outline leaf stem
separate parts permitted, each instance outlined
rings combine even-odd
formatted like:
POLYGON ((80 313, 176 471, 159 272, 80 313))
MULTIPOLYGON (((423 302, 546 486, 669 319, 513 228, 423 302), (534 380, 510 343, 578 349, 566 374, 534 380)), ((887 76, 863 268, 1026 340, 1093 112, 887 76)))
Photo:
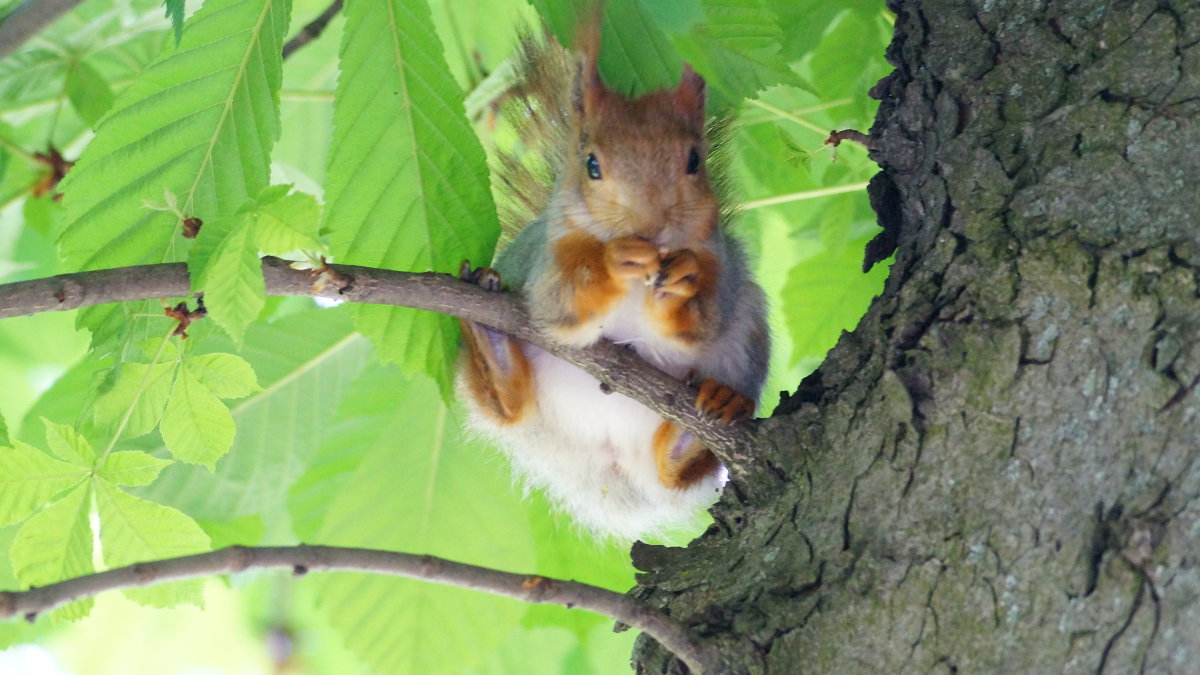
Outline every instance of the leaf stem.
POLYGON ((749 126, 776 120, 782 117, 792 121, 801 120, 798 116, 821 111, 846 105, 853 103, 854 99, 850 97, 844 97, 787 112, 768 104, 758 105, 762 102, 755 100, 747 100, 746 103, 754 105, 772 114, 765 116, 761 115, 753 116, 748 115, 738 117, 735 123, 739 126, 749 126))
POLYGON ((744 202, 740 210, 746 211, 784 203, 805 200, 864 190, 868 186, 868 182, 862 182, 793 193, 744 202))

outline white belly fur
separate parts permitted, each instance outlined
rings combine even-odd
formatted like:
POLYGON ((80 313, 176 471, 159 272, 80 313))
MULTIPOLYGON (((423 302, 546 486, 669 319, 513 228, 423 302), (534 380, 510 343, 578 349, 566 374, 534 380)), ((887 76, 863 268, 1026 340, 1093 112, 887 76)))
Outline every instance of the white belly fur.
MULTIPOLYGON (((604 394, 596 378, 532 345, 522 345, 534 371, 538 413, 534 419, 511 427, 482 424, 480 430, 497 440, 512 460, 515 469, 532 485, 545 489, 552 500, 571 514, 580 524, 599 534, 630 540, 665 532, 695 521, 699 509, 714 502, 722 486, 718 476, 708 476, 685 490, 665 488, 659 481, 651 440, 662 419, 644 406, 618 393, 604 394)), ((694 358, 659 338, 642 320, 643 291, 635 290, 607 319, 601 335, 619 344, 630 344, 644 358, 674 376, 681 377, 693 366, 694 358)), ((473 419, 483 423, 485 416, 476 414, 473 419)))

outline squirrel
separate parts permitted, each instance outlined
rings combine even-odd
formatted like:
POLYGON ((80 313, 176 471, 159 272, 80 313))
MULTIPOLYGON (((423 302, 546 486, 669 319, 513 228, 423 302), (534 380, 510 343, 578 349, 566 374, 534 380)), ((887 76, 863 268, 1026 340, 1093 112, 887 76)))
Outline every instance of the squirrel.
MULTIPOLYGON (((709 177, 705 80, 685 64, 679 86, 630 99, 605 87, 598 72, 599 30, 583 28, 576 41, 580 53, 574 58, 556 44, 537 45, 525 39, 524 81, 514 89, 526 116, 546 115, 538 133, 553 136, 550 163, 558 172, 541 213, 501 250, 492 267, 473 268, 464 260, 459 277, 492 291, 507 287, 520 294, 538 329, 562 344, 584 348, 602 338, 633 348, 641 358, 675 377, 699 384, 696 407, 728 424, 753 415, 767 371, 769 338, 763 292, 753 280, 740 244, 725 231, 720 204, 709 177)), ((469 408, 469 425, 498 442, 528 484, 544 489, 552 501, 595 535, 627 541, 667 532, 694 520, 699 510, 714 503, 728 475, 715 456, 690 433, 662 419, 640 403, 602 387, 594 377, 534 346, 477 322, 461 321, 465 344, 459 364, 459 389, 469 408)), ((510 158, 508 168, 516 174, 526 170, 510 158)))

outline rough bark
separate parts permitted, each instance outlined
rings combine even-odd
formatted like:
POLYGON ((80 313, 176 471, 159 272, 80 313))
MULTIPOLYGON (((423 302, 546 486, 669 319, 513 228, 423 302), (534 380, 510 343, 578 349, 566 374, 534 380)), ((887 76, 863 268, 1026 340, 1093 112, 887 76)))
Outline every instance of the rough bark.
MULTIPOLYGON (((1195 2, 926 1, 894 3, 896 34, 887 56, 897 69, 875 89, 883 102, 872 133, 884 177, 873 185, 874 198, 899 247, 886 288, 854 332, 845 335, 820 369, 778 407, 763 447, 785 478, 751 479, 726 492, 711 530, 684 549, 638 546, 633 561, 644 572, 635 591, 741 657, 752 672, 1187 672, 1200 663, 1200 472, 1195 463, 1200 450, 1200 225, 1200 9, 1195 2)), ((674 672, 681 669, 646 639, 634 655, 640 673, 674 672)))

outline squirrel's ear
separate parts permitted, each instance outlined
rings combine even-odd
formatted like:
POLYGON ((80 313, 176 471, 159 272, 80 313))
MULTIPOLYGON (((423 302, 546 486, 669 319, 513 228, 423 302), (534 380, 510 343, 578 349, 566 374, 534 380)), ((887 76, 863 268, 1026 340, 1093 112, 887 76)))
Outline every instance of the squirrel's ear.
POLYGON ((583 25, 577 33, 575 41, 578 57, 578 66, 575 96, 576 105, 583 114, 593 113, 602 107, 607 90, 604 86, 598 68, 598 57, 600 46, 600 14, 595 14, 592 21, 583 25))
POLYGON ((701 129, 704 128, 706 99, 706 84, 703 78, 693 70, 690 64, 685 63, 680 83, 672 95, 675 107, 682 116, 689 121, 696 122, 701 129))

